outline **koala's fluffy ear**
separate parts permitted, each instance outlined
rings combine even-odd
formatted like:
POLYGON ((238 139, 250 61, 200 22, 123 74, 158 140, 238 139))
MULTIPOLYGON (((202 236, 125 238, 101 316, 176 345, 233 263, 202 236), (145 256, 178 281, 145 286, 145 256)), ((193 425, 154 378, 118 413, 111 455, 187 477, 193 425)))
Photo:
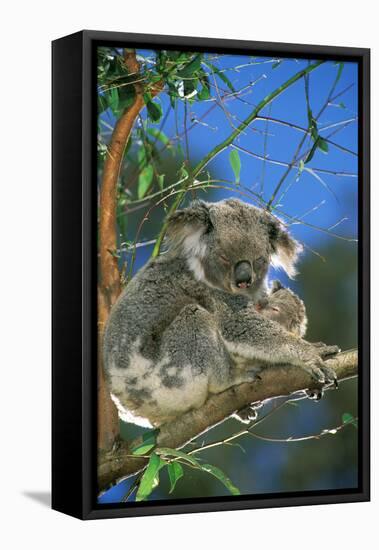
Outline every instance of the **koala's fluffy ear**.
POLYGON ((202 235, 208 232, 212 229, 212 224, 207 203, 198 200, 193 202, 187 207, 177 211, 170 215, 168 222, 166 236, 167 243, 169 248, 176 251, 183 247, 187 247, 187 252, 196 254, 197 250, 200 246, 199 240, 202 235))
POLYGON ((284 288, 282 284, 279 280, 274 280, 271 285, 271 294, 273 294, 278 291, 284 288))
POLYGON ((290 278, 296 275, 296 271, 295 266, 298 256, 302 250, 302 246, 293 238, 289 234, 280 220, 271 215, 268 215, 267 222, 269 234, 269 238, 272 250, 272 256, 271 261, 274 266, 282 267, 286 272, 290 278))

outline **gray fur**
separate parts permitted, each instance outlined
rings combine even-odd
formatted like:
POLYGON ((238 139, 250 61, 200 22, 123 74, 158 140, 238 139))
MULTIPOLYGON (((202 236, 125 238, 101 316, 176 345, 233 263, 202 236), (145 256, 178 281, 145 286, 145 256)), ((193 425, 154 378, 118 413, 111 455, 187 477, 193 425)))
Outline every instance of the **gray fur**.
POLYGON ((283 287, 280 281, 274 281, 271 286, 270 292, 267 298, 260 301, 258 305, 259 312, 267 318, 277 322, 287 330, 300 337, 304 337, 307 326, 307 317, 304 303, 293 291, 288 288, 283 287))
POLYGON ((114 306, 108 321, 104 338, 104 364, 111 391, 122 417, 140 424, 158 426, 171 420, 191 409, 201 407, 209 394, 221 392, 232 386, 255 380, 262 365, 291 364, 304 368, 320 381, 325 381, 328 377, 317 349, 258 312, 255 305, 267 292, 266 282, 269 263, 280 264, 291 276, 295 271, 294 267, 300 247, 287 232, 279 220, 262 210, 234 199, 213 203, 196 202, 171 216, 168 227, 168 252, 148 262, 131 281, 114 306), (234 266, 240 261, 249 261, 252 269, 252 282, 248 288, 237 288, 234 279, 234 266))

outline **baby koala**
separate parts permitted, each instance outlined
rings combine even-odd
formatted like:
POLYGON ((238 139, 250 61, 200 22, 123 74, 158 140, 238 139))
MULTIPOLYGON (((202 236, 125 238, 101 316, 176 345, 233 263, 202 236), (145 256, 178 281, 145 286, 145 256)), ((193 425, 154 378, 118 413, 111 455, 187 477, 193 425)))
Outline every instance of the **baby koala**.
MULTIPOLYGON (((290 289, 284 287, 279 280, 274 280, 271 286, 270 292, 256 304, 256 309, 267 318, 277 322, 289 332, 302 338, 305 336, 308 321, 304 302, 290 289)), ((325 359, 332 356, 340 351, 339 346, 330 346, 322 342, 312 342, 313 347, 319 349, 321 356, 325 359)), ((313 397, 313 391, 307 395, 313 397)))
MULTIPOLYGON (((289 288, 285 288, 279 280, 274 280, 268 294, 257 302, 256 307, 257 311, 267 318, 278 323, 289 332, 299 337, 304 337, 307 326, 307 320, 306 309, 303 301, 289 288)), ((257 418, 257 410, 262 404, 256 403, 243 408, 233 415, 244 423, 249 423, 257 418)))
POLYGON ((278 323, 288 331, 297 336, 304 337, 307 326, 307 317, 304 303, 291 289, 283 287, 279 280, 275 280, 272 284, 269 294, 257 303, 256 308, 259 312, 267 318, 278 323))
MULTIPOLYGON (((289 332, 299 337, 303 338, 306 332, 308 320, 304 303, 291 289, 285 288, 279 280, 274 280, 268 294, 257 302, 256 307, 257 311, 267 318, 278 323, 289 332)), ((237 419, 245 423, 249 423, 257 418, 257 410, 262 404, 256 403, 243 408, 234 415, 237 419)), ((325 358, 341 350, 336 346, 332 348, 321 342, 312 344, 317 348, 325 348, 325 358)), ((323 394, 322 389, 315 389, 305 391, 308 397, 315 400, 320 400, 323 394)))

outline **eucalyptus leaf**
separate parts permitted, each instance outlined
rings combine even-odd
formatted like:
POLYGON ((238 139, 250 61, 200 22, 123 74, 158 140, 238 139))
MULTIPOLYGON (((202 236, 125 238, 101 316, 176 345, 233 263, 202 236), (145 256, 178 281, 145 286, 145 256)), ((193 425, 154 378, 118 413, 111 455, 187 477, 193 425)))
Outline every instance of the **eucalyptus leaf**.
POLYGON ((318 139, 316 139, 313 144, 313 145, 306 158, 304 162, 304 164, 305 164, 309 163, 312 159, 318 147, 318 139))
POLYGON ((177 72, 177 76, 181 78, 186 78, 190 77, 200 69, 202 60, 203 54, 197 54, 192 60, 179 71, 177 72))
POLYGON ((206 100, 210 98, 210 86, 208 78, 205 76, 201 78, 200 79, 200 80, 202 87, 200 91, 198 93, 197 98, 200 100, 206 100))
POLYGON ((225 74, 225 73, 220 70, 214 65, 212 63, 206 62, 205 64, 210 68, 211 68, 216 75, 225 83, 232 92, 236 92, 236 91, 233 85, 230 80, 225 74))
POLYGON ((167 465, 169 479, 170 481, 170 489, 169 493, 172 493, 174 490, 177 482, 182 476, 183 478, 184 473, 182 465, 178 462, 172 462, 167 465))
POLYGON ((159 483, 159 470, 166 464, 156 453, 152 453, 147 467, 143 475, 139 484, 136 496, 136 501, 141 501, 146 500, 153 490, 159 483))
POLYGON ((131 450, 133 455, 139 456, 147 454, 156 444, 156 441, 158 430, 149 430, 142 435, 142 441, 140 445, 134 446, 131 450))
POLYGON ((146 106, 150 120, 155 123, 160 121, 159 120, 161 119, 162 115, 163 114, 161 105, 159 103, 151 101, 146 101, 146 106))
POLYGON ((149 164, 143 168, 139 175, 138 182, 138 198, 140 199, 144 197, 150 186, 152 182, 154 174, 154 170, 152 165, 150 164, 149 164))
POLYGON ((230 163, 233 170, 236 182, 237 183, 239 183, 240 179, 241 163, 239 153, 236 149, 234 149, 230 152, 229 159, 230 163))
POLYGON ((201 465, 201 469, 212 475, 222 482, 232 495, 240 495, 240 491, 224 473, 221 469, 212 465, 208 464, 201 465))
POLYGON ((119 110, 122 111, 129 108, 134 102, 135 100, 136 94, 134 86, 126 85, 128 86, 121 86, 119 89, 119 110))
POLYGON ((175 457, 180 458, 185 461, 196 467, 201 467, 201 464, 194 457, 176 449, 168 448, 164 448, 158 447, 155 452, 159 455, 167 456, 171 456, 175 457))
POLYGON ((329 147, 327 141, 325 141, 325 139, 321 138, 320 136, 317 142, 317 145, 319 149, 326 153, 329 151, 329 147))
POLYGON ((342 420, 343 424, 349 424, 351 423, 356 429, 358 426, 358 422, 356 418, 355 419, 351 413, 344 413, 342 416, 342 420))
POLYGON ((116 88, 112 88, 108 94, 108 99, 109 105, 112 110, 114 114, 117 114, 119 105, 119 98, 118 89, 116 88))

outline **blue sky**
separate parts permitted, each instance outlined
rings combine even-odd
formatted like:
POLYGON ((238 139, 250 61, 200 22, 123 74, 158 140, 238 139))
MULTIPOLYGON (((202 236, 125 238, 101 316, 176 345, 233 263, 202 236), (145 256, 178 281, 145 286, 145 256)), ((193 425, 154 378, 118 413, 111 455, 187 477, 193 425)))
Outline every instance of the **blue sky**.
MULTIPOLYGON (((334 238, 307 225, 308 224, 332 231, 346 238, 357 239, 358 143, 358 63, 346 62, 333 94, 337 98, 329 103, 318 121, 319 134, 346 148, 348 152, 331 145, 327 154, 318 149, 298 178, 298 169, 293 169, 285 181, 277 198, 285 191, 277 207, 277 215, 283 213, 302 220, 306 224, 291 223, 291 232, 308 247, 316 249, 334 238), (344 176, 315 171, 318 169, 348 174, 344 176)), ((188 145, 190 160, 193 165, 231 133, 235 127, 251 113, 256 103, 314 60, 283 59, 275 68, 278 58, 256 58, 230 55, 216 56, 208 54, 212 61, 230 80, 237 90, 245 89, 238 99, 230 98, 224 102, 224 110, 218 106, 202 121, 204 114, 214 105, 214 101, 195 102, 188 106, 188 127, 192 127, 188 135, 188 145)), ((268 161, 290 162, 299 143, 304 134, 297 129, 265 120, 256 120, 235 140, 235 145, 268 159, 266 163, 239 150, 241 162, 241 184, 268 200, 286 168, 268 161)), ((304 79, 299 79, 259 114, 304 128, 308 126, 304 79)), ((339 68, 335 61, 326 61, 309 75, 310 106, 315 117, 326 102, 339 68)), ((176 117, 173 109, 169 110, 169 96, 163 92, 154 101, 162 103, 163 113, 169 111, 163 130, 169 138, 184 131, 184 101, 178 101, 176 117)), ((212 175, 222 179, 235 181, 229 158, 231 147, 209 162, 208 168, 212 175)), ((225 84, 216 76, 216 83, 211 75, 212 97, 230 92, 225 84)), ((151 252, 151 247, 138 249, 134 272, 144 264, 151 252)), ((219 190, 213 194, 212 201, 236 194, 219 190)), ((301 152, 310 148, 312 142, 309 135, 301 152)), ((153 52, 141 50, 140 56, 153 58, 153 52)), ((185 141, 182 137, 181 146, 185 149, 185 141)), ((241 199, 250 201, 244 194, 241 199)), ((146 109, 141 116, 146 119, 146 109)), ((109 122, 114 123, 111 116, 109 122)))

